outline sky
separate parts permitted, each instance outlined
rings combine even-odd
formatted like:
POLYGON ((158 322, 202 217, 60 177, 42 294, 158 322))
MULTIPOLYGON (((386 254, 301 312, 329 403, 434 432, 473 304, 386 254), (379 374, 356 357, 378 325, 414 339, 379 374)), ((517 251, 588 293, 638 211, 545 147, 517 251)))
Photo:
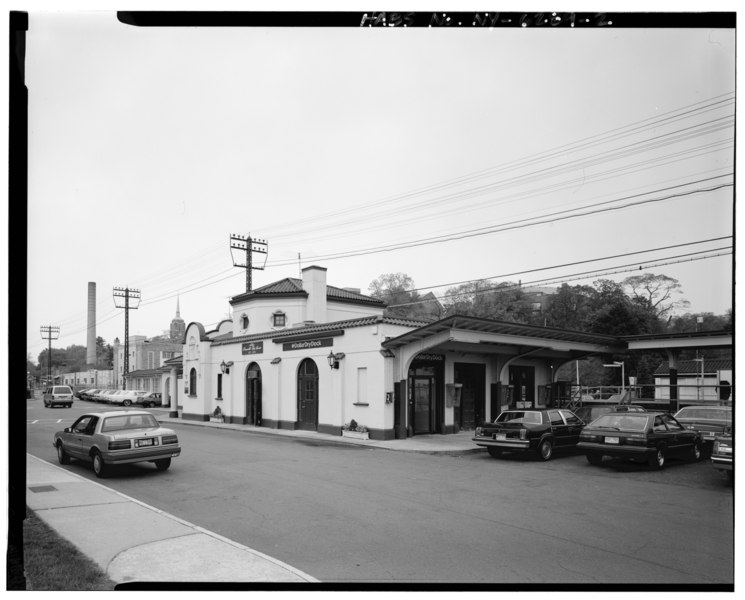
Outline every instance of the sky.
POLYGON ((96 334, 109 343, 124 337, 124 311, 114 304, 114 287, 138 289, 142 300, 129 317, 129 335, 156 336, 167 330, 179 304, 182 319, 212 327, 230 315, 229 299, 246 291, 244 257, 230 251, 233 233, 267 241, 266 263, 253 272, 253 288, 299 274, 303 266, 326 266, 329 285, 367 289, 381 274, 402 272, 412 277, 418 289, 443 297, 449 287, 472 280, 520 281, 525 285, 577 285, 647 273, 664 274, 679 280, 689 311, 723 314, 732 306, 735 71, 735 31, 730 29, 574 27, 139 28, 117 22, 114 11, 31 10, 27 38, 26 81, 29 91, 27 351, 34 361, 47 344, 39 329, 49 325, 61 328, 55 347, 87 344, 88 282, 97 283, 96 334))

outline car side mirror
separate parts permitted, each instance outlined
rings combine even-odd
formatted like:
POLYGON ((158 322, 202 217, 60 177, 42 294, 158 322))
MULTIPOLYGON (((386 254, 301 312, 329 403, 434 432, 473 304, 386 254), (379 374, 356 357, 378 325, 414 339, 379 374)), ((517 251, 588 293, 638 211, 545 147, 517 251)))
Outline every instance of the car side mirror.
POLYGON ((66 427, 65 429, 64 427, 64 431, 65 433, 69 433, 71 432, 71 428, 70 427, 66 427))

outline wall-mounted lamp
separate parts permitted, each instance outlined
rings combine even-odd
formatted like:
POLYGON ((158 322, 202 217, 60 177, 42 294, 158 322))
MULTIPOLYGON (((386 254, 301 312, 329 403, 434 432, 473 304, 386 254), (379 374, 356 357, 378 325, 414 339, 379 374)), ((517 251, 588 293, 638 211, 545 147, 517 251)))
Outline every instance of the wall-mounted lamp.
POLYGON ((230 367, 234 365, 233 361, 226 362, 223 360, 220 365, 221 370, 223 374, 229 374, 230 370, 230 367))
POLYGON ((345 353, 339 353, 335 354, 331 351, 327 358, 328 362, 331 369, 339 369, 339 361, 345 357, 345 353))
POLYGON ((270 364, 275 365, 280 363, 282 359, 280 358, 282 357, 276 357, 270 361, 270 364))

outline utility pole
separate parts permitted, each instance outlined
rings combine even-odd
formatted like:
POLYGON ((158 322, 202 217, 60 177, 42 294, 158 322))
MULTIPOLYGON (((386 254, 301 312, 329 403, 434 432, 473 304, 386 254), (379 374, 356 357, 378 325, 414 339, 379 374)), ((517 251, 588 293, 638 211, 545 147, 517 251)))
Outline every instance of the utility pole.
POLYGON ((51 358, 52 360, 51 352, 52 350, 51 341, 58 339, 60 329, 59 326, 41 326, 40 329, 42 335, 42 339, 48 340, 47 371, 47 385, 51 385, 51 358))
POLYGON ((124 361, 122 381, 122 389, 126 389, 126 381, 125 376, 129 371, 129 309, 137 309, 141 298, 140 294, 140 290, 127 288, 114 287, 113 290, 114 301, 117 308, 124 308, 125 312, 125 325, 124 348, 124 361), (137 301, 137 305, 130 306, 130 298, 137 301), (121 298, 124 298, 124 306, 121 305, 121 298))
POLYGON ((238 262, 233 257, 233 262, 234 266, 246 269, 246 293, 252 291, 252 269, 263 270, 266 263, 266 256, 268 253, 268 243, 264 240, 256 239, 252 238, 250 234, 246 237, 238 234, 231 234, 230 239, 231 257, 232 255, 232 250, 241 250, 245 252, 245 262, 242 263, 238 262), (253 261, 253 253, 265 254, 264 264, 260 266, 254 266, 253 261))

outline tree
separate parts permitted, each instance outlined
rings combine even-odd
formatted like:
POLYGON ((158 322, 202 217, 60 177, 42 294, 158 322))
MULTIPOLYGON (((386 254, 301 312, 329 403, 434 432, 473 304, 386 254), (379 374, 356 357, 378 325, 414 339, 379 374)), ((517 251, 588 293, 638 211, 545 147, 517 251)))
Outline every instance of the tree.
POLYGON ((440 318, 441 305, 431 292, 423 297, 418 294, 414 281, 409 275, 402 273, 391 273, 381 275, 370 284, 368 289, 371 296, 383 300, 387 306, 385 312, 387 316, 426 320, 434 320, 440 318))
POLYGON ((664 319, 670 316, 676 309, 688 307, 690 303, 683 298, 678 298, 682 293, 682 287, 678 280, 664 275, 657 275, 650 273, 629 277, 623 280, 622 285, 624 289, 628 291, 632 299, 637 299, 648 306, 658 318, 664 319))
POLYGON ((445 307, 447 315, 458 314, 521 323, 529 323, 531 318, 531 311, 524 292, 519 283, 503 282, 496 285, 484 280, 479 280, 448 289, 446 295, 445 307))
POLYGON ((585 331, 587 327, 588 316, 590 311, 590 304, 596 292, 592 286, 583 285, 571 286, 563 284, 556 293, 549 297, 548 304, 544 312, 544 317, 548 326, 579 331, 585 331))

